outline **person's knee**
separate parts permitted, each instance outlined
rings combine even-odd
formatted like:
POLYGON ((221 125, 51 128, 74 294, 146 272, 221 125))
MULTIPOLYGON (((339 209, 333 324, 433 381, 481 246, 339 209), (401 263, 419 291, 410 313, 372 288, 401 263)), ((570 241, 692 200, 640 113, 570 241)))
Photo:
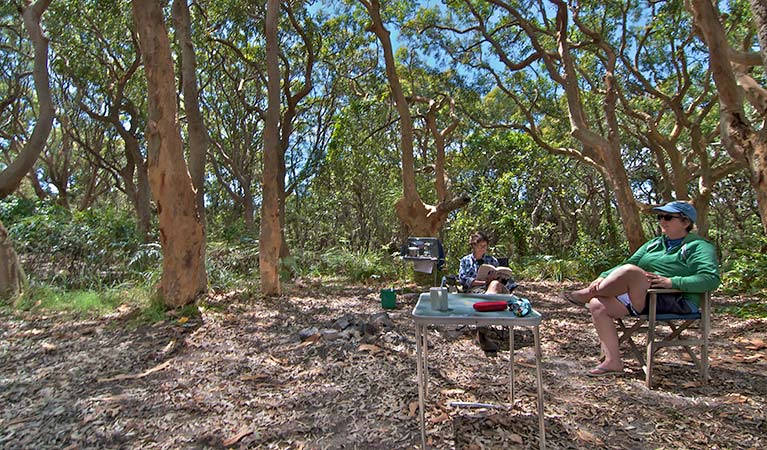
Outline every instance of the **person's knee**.
POLYGON ((615 278, 627 282, 629 286, 641 289, 645 289, 649 288, 650 284, 645 270, 638 266, 630 264, 625 264, 617 269, 613 273, 615 278))
POLYGON ((590 312, 592 316, 599 317, 607 315, 607 309, 603 302, 596 298, 592 298, 587 305, 590 312))
POLYGON ((498 281, 494 280, 490 282, 486 291, 488 293, 500 294, 507 293, 504 285, 498 281))
POLYGON ((616 269, 616 272, 627 274, 633 274, 645 276, 645 270, 638 266, 631 264, 625 264, 616 269))

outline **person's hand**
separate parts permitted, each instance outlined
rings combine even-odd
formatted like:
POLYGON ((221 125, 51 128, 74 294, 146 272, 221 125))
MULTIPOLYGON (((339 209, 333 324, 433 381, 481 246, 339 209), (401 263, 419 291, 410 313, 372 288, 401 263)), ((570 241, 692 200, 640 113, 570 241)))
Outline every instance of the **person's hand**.
POLYGON ((589 293, 593 293, 597 291, 599 285, 603 279, 602 277, 599 277, 592 281, 588 287, 589 293))
POLYGON ((649 272, 646 274, 651 288, 659 288, 657 289, 672 288, 672 282, 670 278, 665 277, 649 272))

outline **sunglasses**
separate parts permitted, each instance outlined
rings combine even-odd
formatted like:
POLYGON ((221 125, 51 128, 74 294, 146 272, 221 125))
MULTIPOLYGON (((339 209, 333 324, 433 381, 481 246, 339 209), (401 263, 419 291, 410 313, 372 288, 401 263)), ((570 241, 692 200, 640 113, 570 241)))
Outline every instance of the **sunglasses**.
POLYGON ((664 220, 666 221, 670 221, 676 218, 677 219, 683 219, 683 217, 666 214, 659 214, 658 213, 657 218, 660 221, 664 220))

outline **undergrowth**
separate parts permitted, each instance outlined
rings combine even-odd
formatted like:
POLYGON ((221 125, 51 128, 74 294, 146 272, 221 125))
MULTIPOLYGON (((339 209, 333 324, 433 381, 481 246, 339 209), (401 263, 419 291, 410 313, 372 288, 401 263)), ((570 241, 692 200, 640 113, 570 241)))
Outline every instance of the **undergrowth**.
MULTIPOLYGON (((134 306, 142 311, 140 316, 149 321, 161 320, 166 314, 163 303, 152 299, 152 293, 161 276, 162 248, 158 242, 142 242, 136 234, 135 220, 130 213, 116 205, 105 205, 89 211, 70 211, 50 203, 12 199, 0 202, 0 219, 5 224, 30 281, 28 289, 14 303, 14 307, 25 310, 56 310, 81 315, 108 314, 121 305, 134 306)), ((292 254, 281 260, 280 276, 284 284, 303 277, 340 280, 344 283, 364 284, 368 286, 401 286, 406 279, 419 286, 429 286, 433 276, 414 273, 412 264, 406 263, 383 247, 371 250, 352 248, 347 242, 326 249, 302 248, 299 243, 288 242, 292 254)), ((210 289, 215 292, 237 290, 250 295, 258 295, 259 277, 259 241, 236 233, 230 236, 211 235, 208 240, 206 267, 210 289)), ((725 295, 741 294, 757 299, 738 306, 728 306, 722 311, 740 317, 767 317, 767 308, 763 301, 767 287, 767 256, 761 250, 767 247, 767 238, 755 238, 750 244, 732 248, 722 259, 722 284, 717 291, 725 295)), ((590 281, 602 270, 615 264, 626 249, 609 248, 596 252, 597 243, 585 241, 570 257, 542 255, 512 259, 509 264, 518 280, 590 281)), ((448 268, 444 273, 456 273, 459 256, 448 255, 448 268)))

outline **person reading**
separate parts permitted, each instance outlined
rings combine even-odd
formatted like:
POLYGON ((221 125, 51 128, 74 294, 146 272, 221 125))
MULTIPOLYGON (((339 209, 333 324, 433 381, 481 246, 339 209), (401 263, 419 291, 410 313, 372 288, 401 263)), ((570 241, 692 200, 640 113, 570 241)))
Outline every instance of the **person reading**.
POLYGON ((497 259, 487 253, 489 238, 483 232, 476 232, 470 237, 469 242, 472 252, 461 259, 460 263, 458 279, 465 293, 509 294, 518 285, 513 281, 511 269, 507 267, 500 267, 497 259))
MULTIPOLYGON (((511 270, 505 266, 502 271, 498 266, 498 260, 487 253, 489 238, 483 232, 476 232, 470 237, 469 242, 472 251, 461 259, 458 278, 464 292, 479 294, 509 294, 518 285, 511 277, 511 270)), ((498 345, 487 338, 487 327, 478 327, 476 339, 481 349, 489 353, 498 351, 498 345)))
MULTIPOLYGON (((643 313, 647 304, 647 291, 651 288, 677 289, 683 292, 676 294, 663 294, 665 304, 678 309, 683 313, 697 313, 702 292, 714 290, 720 283, 719 269, 714 246, 692 231, 697 215, 695 208, 687 202, 674 201, 652 209, 656 213, 662 235, 649 240, 623 263, 602 273, 586 287, 578 290, 561 292, 561 297, 577 306, 588 306, 605 359, 587 373, 590 377, 623 373, 623 364, 619 349, 619 340, 614 320, 629 314, 636 317, 643 313)), ((661 300, 659 295, 658 313, 661 300)))

